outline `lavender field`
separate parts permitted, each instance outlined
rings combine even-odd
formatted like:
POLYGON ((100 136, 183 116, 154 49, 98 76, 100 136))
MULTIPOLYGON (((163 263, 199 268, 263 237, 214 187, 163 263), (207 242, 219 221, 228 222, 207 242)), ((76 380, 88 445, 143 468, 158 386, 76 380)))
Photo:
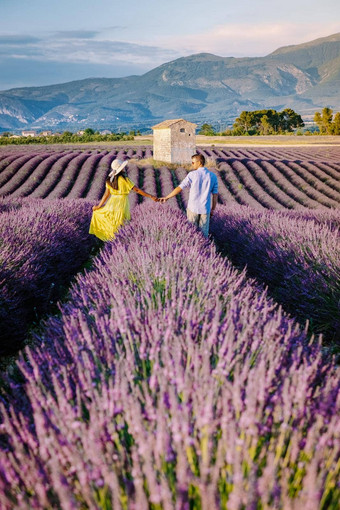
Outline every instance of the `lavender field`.
MULTIPOLYGON (((237 204, 259 208, 280 209, 314 209, 319 208, 340 209, 340 147, 260 148, 238 148, 234 149, 212 148, 198 149, 208 158, 211 169, 217 173, 219 180, 219 203, 228 205, 237 204)), ((0 152, 0 197, 63 198, 86 198, 90 200, 97 200, 103 192, 106 173, 112 160, 118 157, 135 161, 152 158, 152 149, 148 147, 119 148, 110 150, 84 149, 58 149, 28 146, 23 148, 18 147, 2 148, 0 152)), ((185 175, 186 170, 182 168, 171 170, 166 167, 160 167, 156 173, 151 165, 138 165, 131 163, 128 169, 138 185, 143 188, 144 178, 148 181, 145 185, 155 190, 158 197, 185 175)))
POLYGON ((101 244, 87 234, 92 205, 100 198, 111 161, 116 157, 129 158, 128 175, 141 189, 160 197, 170 192, 186 176, 187 168, 152 164, 152 150, 148 147, 100 149, 14 147, 0 150, 0 238, 2 267, 0 272, 1 354, 26 346, 19 356, 17 368, 3 372, 0 399, 0 508, 41 509, 232 509, 337 509, 340 498, 339 475, 339 366, 330 354, 338 351, 340 323, 339 243, 340 147, 255 148, 200 148, 219 181, 219 203, 211 225, 212 238, 207 240, 187 222, 184 213, 188 194, 184 192, 164 205, 144 202, 141 196, 131 193, 132 221, 121 229, 113 243, 101 244), (54 303, 62 297, 57 314, 54 303))

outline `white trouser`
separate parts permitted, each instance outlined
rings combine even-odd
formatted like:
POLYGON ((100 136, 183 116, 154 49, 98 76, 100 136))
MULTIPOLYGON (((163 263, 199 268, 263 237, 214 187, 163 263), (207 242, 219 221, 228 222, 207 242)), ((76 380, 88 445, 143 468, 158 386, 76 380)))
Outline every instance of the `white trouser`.
POLYGON ((209 232, 210 214, 201 214, 195 213, 187 209, 187 218, 190 222, 194 224, 202 231, 204 236, 208 238, 209 232))

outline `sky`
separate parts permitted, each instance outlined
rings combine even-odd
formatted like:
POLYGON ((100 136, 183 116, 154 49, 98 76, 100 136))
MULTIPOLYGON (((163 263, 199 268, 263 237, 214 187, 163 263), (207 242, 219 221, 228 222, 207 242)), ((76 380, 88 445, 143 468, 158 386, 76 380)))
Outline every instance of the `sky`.
POLYGON ((93 77, 121 77, 135 74, 140 75, 162 64, 188 55, 205 52, 225 57, 245 57, 264 56, 283 46, 299 44, 340 32, 340 0, 118 0, 0 0, 0 90, 26 86, 39 86, 66 82, 93 77))

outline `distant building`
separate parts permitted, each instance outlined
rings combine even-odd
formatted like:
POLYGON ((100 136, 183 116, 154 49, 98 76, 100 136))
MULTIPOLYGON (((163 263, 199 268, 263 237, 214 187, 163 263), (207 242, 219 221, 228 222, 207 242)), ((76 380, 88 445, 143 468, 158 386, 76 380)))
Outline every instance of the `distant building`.
POLYGON ((29 131, 29 130, 27 131, 22 131, 22 136, 27 137, 36 137, 37 135, 38 134, 34 131, 29 131))
POLYGON ((109 130, 104 130, 99 132, 101 133, 99 134, 104 135, 110 135, 113 133, 109 130))
POLYGON ((48 130, 46 131, 42 131, 40 134, 40 136, 50 136, 52 135, 52 131, 48 130))
POLYGON ((197 125, 183 119, 174 119, 170 120, 166 120, 152 127, 153 131, 153 159, 173 163, 191 163, 191 157, 196 151, 196 138, 195 129, 197 125))
POLYGON ((79 132, 78 130, 76 134, 80 136, 84 135, 85 131, 86 130, 79 130, 79 132))

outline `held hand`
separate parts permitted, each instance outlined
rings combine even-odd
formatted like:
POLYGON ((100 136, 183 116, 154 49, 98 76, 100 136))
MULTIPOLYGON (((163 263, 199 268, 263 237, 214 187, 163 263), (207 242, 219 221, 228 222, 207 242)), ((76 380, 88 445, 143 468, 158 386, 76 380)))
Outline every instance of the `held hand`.
POLYGON ((163 204, 168 200, 166 197, 163 197, 159 199, 159 202, 163 204))
POLYGON ((159 202, 159 199, 157 197, 151 196, 151 199, 155 202, 159 202))

